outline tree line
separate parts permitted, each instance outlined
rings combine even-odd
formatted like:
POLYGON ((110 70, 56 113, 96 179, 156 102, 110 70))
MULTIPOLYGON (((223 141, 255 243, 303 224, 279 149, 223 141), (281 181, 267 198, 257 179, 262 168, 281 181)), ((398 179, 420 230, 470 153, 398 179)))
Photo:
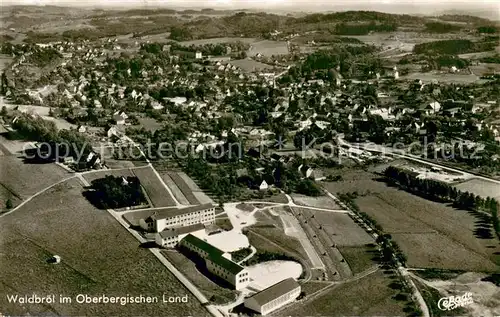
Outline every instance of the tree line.
POLYGON ((413 50, 414 54, 444 54, 455 55, 462 54, 485 51, 493 50, 496 44, 493 42, 473 42, 469 40, 463 39, 453 39, 451 40, 443 40, 430 42, 426 43, 416 44, 413 50))
POLYGON ((58 130, 54 122, 45 120, 43 118, 26 114, 22 114, 13 120, 12 127, 15 131, 10 132, 9 137, 42 142, 46 144, 50 147, 50 153, 57 153, 78 158, 79 154, 90 154, 91 148, 85 137, 76 130, 58 130), (68 152, 62 152, 61 145, 66 145, 70 148, 67 148, 68 152))
POLYGON ((491 217, 491 222, 496 234, 500 237, 500 225, 498 215, 499 204, 498 201, 490 197, 485 198, 466 191, 462 191, 446 183, 435 180, 418 178, 416 173, 398 167, 390 166, 383 172, 388 181, 399 186, 408 191, 420 194, 431 199, 440 201, 453 203, 454 207, 467 210, 478 211, 484 211, 489 213, 491 217))
POLYGON ((136 177, 129 177, 125 178, 108 175, 106 177, 94 180, 92 182, 89 190, 84 193, 88 200, 97 207, 102 209, 115 208, 122 208, 139 205, 147 203, 147 201, 141 187, 140 180, 136 177))
POLYGON ((361 217, 363 221, 372 227, 378 236, 376 242, 381 246, 381 260, 386 263, 394 267, 398 265, 397 261, 401 262, 401 265, 405 266, 407 261, 407 257, 396 242, 392 240, 392 236, 389 234, 385 234, 381 225, 372 217, 366 213, 360 211, 359 207, 354 200, 359 196, 358 192, 353 192, 351 193, 338 193, 337 197, 353 211, 361 217))

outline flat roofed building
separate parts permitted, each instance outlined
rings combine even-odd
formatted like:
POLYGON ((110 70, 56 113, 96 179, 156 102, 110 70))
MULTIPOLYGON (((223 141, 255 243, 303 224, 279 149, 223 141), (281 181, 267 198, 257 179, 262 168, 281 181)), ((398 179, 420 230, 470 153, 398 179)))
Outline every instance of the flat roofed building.
POLYGON ((191 234, 187 234, 179 243, 179 245, 197 254, 204 259, 206 265, 209 272, 217 276, 231 284, 238 290, 244 288, 249 284, 250 280, 248 272, 245 268, 232 261, 230 253, 226 253, 205 241, 191 234))
POLYGON ((301 286, 294 278, 288 278, 245 299, 244 304, 245 307, 261 314, 262 315, 266 315, 294 301, 301 293, 301 286))
POLYGON ((180 209, 174 208, 166 208, 154 211, 154 213, 149 216, 139 220, 139 224, 144 230, 158 232, 162 232, 167 228, 171 228, 189 226, 197 224, 213 224, 215 221, 215 206, 211 204, 204 204, 180 209))

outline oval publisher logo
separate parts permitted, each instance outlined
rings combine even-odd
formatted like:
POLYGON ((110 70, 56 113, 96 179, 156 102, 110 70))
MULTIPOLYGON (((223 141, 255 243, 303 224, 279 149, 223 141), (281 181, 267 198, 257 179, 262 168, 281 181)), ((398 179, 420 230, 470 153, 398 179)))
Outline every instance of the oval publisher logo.
POLYGON ((471 292, 467 292, 461 296, 453 296, 445 297, 441 298, 438 302, 438 308, 441 310, 445 311, 449 311, 455 309, 459 307, 463 307, 469 305, 473 303, 472 293, 471 292))

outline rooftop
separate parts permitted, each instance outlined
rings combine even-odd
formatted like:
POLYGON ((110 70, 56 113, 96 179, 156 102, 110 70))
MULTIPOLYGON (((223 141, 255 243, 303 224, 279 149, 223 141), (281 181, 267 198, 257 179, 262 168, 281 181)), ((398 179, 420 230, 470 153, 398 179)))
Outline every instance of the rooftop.
POLYGON ((189 234, 183 240, 191 244, 208 253, 210 257, 214 256, 215 257, 221 257, 224 253, 223 251, 217 248, 205 241, 193 235, 189 234))
POLYGON ((236 263, 226 258, 221 255, 215 255, 213 256, 209 256, 209 259, 214 263, 225 269, 235 275, 244 270, 244 268, 236 263))
POLYGON ((200 239, 194 235, 188 234, 183 240, 191 244, 208 253, 208 259, 214 263, 225 269, 233 274, 237 274, 243 270, 244 268, 236 263, 228 259, 223 256, 224 252, 212 245, 205 241, 200 239))
POLYGON ((162 219, 190 213, 204 210, 216 207, 211 204, 201 204, 203 205, 198 205, 179 209, 179 208, 172 207, 156 209, 151 209, 132 212, 125 214, 124 217, 126 221, 133 225, 137 225, 140 219, 145 219, 152 218, 153 216, 157 219, 162 219))
POLYGON ((183 234, 189 233, 200 230, 204 229, 204 225, 200 223, 194 225, 179 227, 167 229, 159 233, 158 234, 163 238, 165 238, 177 236, 183 234))
POLYGON ((250 297, 252 299, 256 301, 258 305, 264 305, 281 296, 301 286, 299 284, 294 278, 289 278, 280 282, 257 293, 250 297))

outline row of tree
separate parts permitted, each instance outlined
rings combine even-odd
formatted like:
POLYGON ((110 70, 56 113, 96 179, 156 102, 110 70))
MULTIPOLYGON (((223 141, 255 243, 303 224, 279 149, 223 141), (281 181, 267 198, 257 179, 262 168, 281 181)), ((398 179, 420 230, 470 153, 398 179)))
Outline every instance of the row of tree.
POLYGON ((440 201, 453 203, 455 207, 467 210, 487 211, 491 216, 491 222, 496 233, 500 235, 500 228, 498 216, 499 205, 498 201, 490 197, 484 198, 478 195, 472 193, 459 190, 455 187, 443 182, 430 179, 424 179, 417 177, 417 173, 401 168, 390 166, 384 171, 384 174, 390 182, 398 185, 409 191, 417 193, 431 199, 440 201))
POLYGON ((16 130, 11 133, 10 137, 42 142, 51 148, 49 153, 57 153, 62 154, 61 149, 62 145, 64 147, 65 151, 63 155, 67 156, 71 156, 75 158, 84 157, 82 154, 88 154, 92 150, 90 144, 84 136, 75 130, 58 130, 54 122, 46 120, 40 117, 27 114, 22 114, 13 120, 12 127, 16 130))
POLYGON ((108 175, 109 176, 92 181, 90 189, 83 194, 89 199, 89 201, 99 208, 103 209, 114 208, 122 208, 139 205, 147 202, 141 187, 140 180, 136 177, 129 177, 125 178, 108 175))
POLYGON ((404 266, 406 264, 407 258, 400 248, 398 244, 394 241, 393 242, 390 234, 385 234, 380 224, 372 217, 365 213, 360 211, 359 207, 354 200, 359 196, 358 192, 349 192, 347 193, 338 193, 337 197, 353 211, 361 217, 363 221, 372 227, 378 236, 376 242, 380 245, 381 249, 381 257, 382 261, 390 265, 394 266, 398 265, 397 260, 404 266))

